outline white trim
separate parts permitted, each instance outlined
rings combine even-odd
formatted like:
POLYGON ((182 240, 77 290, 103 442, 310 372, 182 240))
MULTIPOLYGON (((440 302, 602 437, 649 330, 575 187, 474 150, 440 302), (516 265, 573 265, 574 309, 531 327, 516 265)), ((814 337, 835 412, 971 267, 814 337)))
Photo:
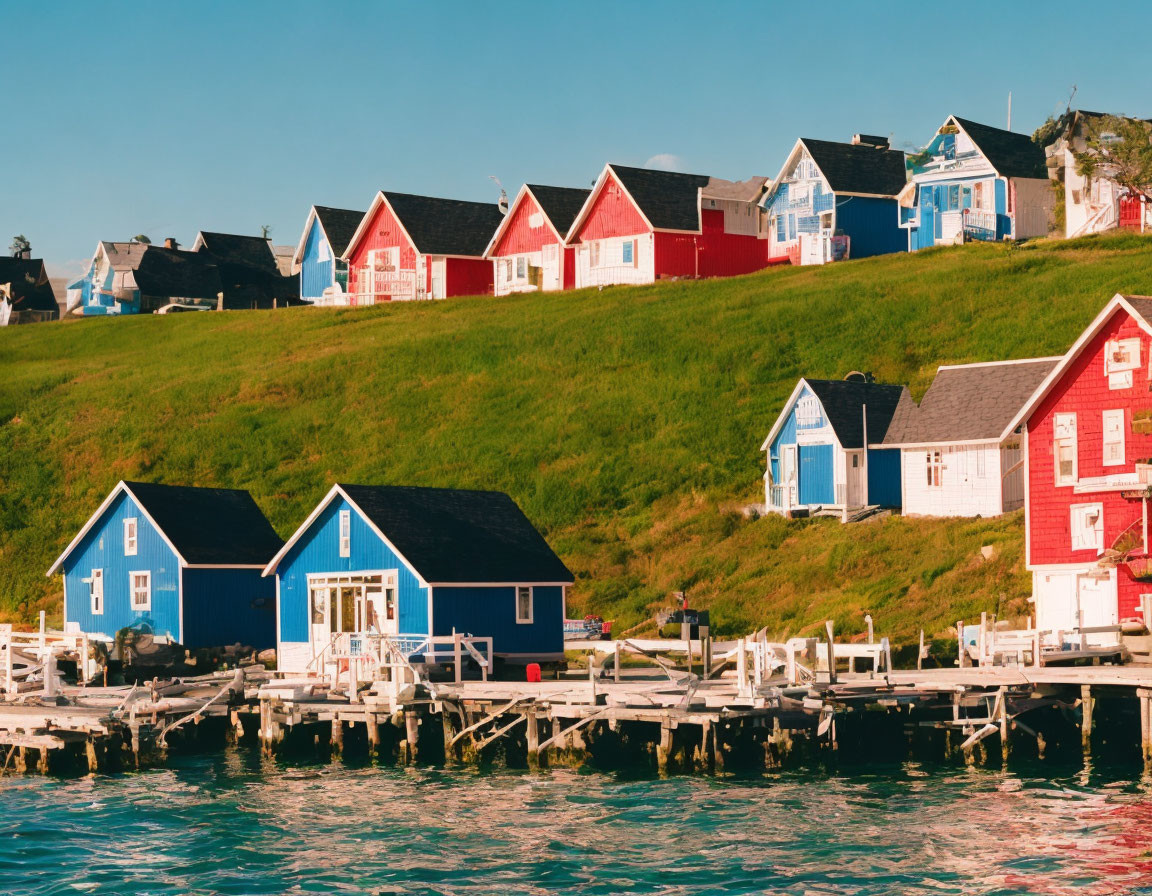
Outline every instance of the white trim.
POLYGON ((433 592, 434 590, 432 586, 427 586, 428 595, 427 602, 428 624, 427 623, 428 634, 432 635, 434 631, 433 618, 433 592))
MULTIPOLYGON (((308 235, 312 226, 313 222, 319 220, 316 210, 316 206, 312 205, 306 223, 292 260, 292 265, 302 264, 302 258, 306 245, 308 235)), ((324 231, 322 222, 320 222, 321 231, 324 235, 325 242, 328 237, 324 231)))
POLYGON ((350 558, 351 554, 351 509, 341 509, 338 513, 338 556, 341 558, 350 558))
POLYGON ((1049 362, 1059 362, 1064 356, 1049 356, 1034 358, 1013 359, 998 361, 978 362, 963 364, 939 365, 936 371, 959 369, 1005 366, 1049 362))
POLYGON ((514 588, 514 602, 515 622, 519 625, 534 625, 534 588, 530 585, 519 585, 514 588), (528 591, 528 611, 527 618, 522 618, 520 611, 520 593, 526 587, 528 591))
MULTIPOLYGON (((180 567, 178 574, 178 590, 177 594, 178 604, 178 629, 176 641, 181 644, 183 640, 184 622, 184 567, 180 567)), ((149 601, 151 605, 151 580, 149 583, 149 601)))
POLYGON ((146 611, 150 612, 152 609, 152 585, 151 570, 128 570, 129 582, 129 595, 129 609, 133 611, 146 611), (143 576, 147 577, 147 604, 138 606, 135 600, 135 576, 143 576))
POLYGON ((1023 425, 1021 435, 1021 448, 1023 460, 1023 480, 1025 524, 1025 569, 1030 568, 1031 550, 1031 515, 1030 498, 1029 431, 1027 425, 1023 425))
POLYGON ((53 575, 67 557, 84 538, 122 490, 132 498, 142 515, 146 518, 175 555, 180 565, 187 565, 185 560, 175 546, 147 511, 142 502, 133 494, 124 481, 120 481, 114 488, 88 520, 84 526, 55 561, 46 573, 46 577, 53 575))
POLYGON ((428 587, 466 587, 470 588, 485 587, 513 587, 527 585, 534 587, 567 587, 573 585, 574 581, 558 582, 528 582, 521 580, 514 582, 440 582, 424 583, 428 587))
POLYGON ((123 527, 123 536, 124 556, 138 556, 139 528, 139 521, 137 517, 126 517, 122 519, 123 527), (129 524, 132 529, 131 542, 131 550, 129 550, 129 524))
POLYGON ((872 444, 868 447, 873 450, 892 449, 910 449, 957 446, 964 447, 986 445, 1001 445, 1006 440, 989 437, 991 438, 968 440, 944 440, 928 442, 886 443, 872 444))
POLYGON ((264 570, 264 564, 184 564, 184 568, 189 569, 255 569, 264 570))
POLYGON ((106 600, 105 577, 103 568, 90 569, 90 574, 88 579, 89 589, 89 611, 90 615, 104 615, 106 600), (95 609, 95 604, 92 584, 96 577, 95 573, 99 573, 99 577, 100 587, 99 591, 100 597, 100 609, 98 613, 95 609))
POLYGON ((485 249, 482 258, 493 261, 499 258, 505 258, 511 256, 495 256, 491 254, 508 229, 512 218, 526 195, 535 203, 548 227, 556 237, 558 244, 563 248, 565 244, 565 235, 560 234, 555 224, 547 213, 537 197, 533 194, 528 184, 523 184, 485 249))
MULTIPOLYGON (((418 256, 423 254, 410 235, 401 219, 388 201, 385 192, 381 190, 377 194, 358 227, 339 259, 346 262, 350 262, 350 257, 353 251, 358 245, 365 231, 381 205, 387 205, 389 212, 397 223, 406 239, 418 256)), ((473 256, 460 256, 464 257, 475 257, 473 256)))
MULTIPOLYGON (((277 671, 281 671, 281 666, 282 660, 280 647, 282 643, 281 612, 281 591, 280 587, 281 583, 279 574, 275 578, 276 605, 275 612, 276 635, 275 640, 277 654, 276 659, 277 671)), ((306 606, 306 627, 310 632, 311 626, 310 606, 306 606)), ((306 599, 309 603, 312 597, 308 595, 306 599)))
POLYGON ((62 577, 63 593, 63 615, 64 627, 67 628, 68 618, 68 599, 67 576, 62 577))
POLYGON ((1016 415, 1009 423, 1001 437, 1003 439, 1017 427, 1028 420, 1036 408, 1059 381, 1089 342, 1098 335, 1118 310, 1125 310, 1145 333, 1152 337, 1152 326, 1128 301, 1128 296, 1117 293, 1104 307, 1065 354, 1016 415))
MULTIPOLYGON (((778 433, 782 428, 791 409, 797 400, 803 388, 807 386, 806 380, 802 377, 785 403, 781 412, 762 445, 760 451, 767 451, 778 433)), ((821 402, 821 409, 823 414, 823 407, 821 402)))

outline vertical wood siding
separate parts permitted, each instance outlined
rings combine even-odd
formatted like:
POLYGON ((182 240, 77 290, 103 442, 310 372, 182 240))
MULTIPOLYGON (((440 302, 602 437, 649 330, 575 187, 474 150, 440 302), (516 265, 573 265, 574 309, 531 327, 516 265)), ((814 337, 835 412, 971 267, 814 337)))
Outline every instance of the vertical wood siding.
POLYGON ((445 297, 475 295, 490 295, 493 291, 493 266, 491 261, 479 257, 475 258, 446 258, 446 274, 445 297))
POLYGON ((834 475, 833 467, 834 445, 802 445, 798 449, 798 497, 801 505, 829 505, 835 503, 834 475))
MULTIPOLYGON (((1074 493, 1072 485, 1056 487, 1053 450, 1053 426, 1055 413, 1076 413, 1078 475, 1081 479, 1133 471, 1136 460, 1152 457, 1152 435, 1132 433, 1132 412, 1152 408, 1152 398, 1149 394, 1149 338, 1126 312, 1120 309, 1086 347, 1028 421, 1028 502, 1026 513, 1029 530, 1029 564, 1034 566, 1083 563, 1087 568, 1096 565, 1096 550, 1071 550, 1071 504, 1099 503, 1103 510, 1103 547, 1108 548, 1123 531, 1141 519, 1143 506, 1139 500, 1125 498, 1118 492, 1074 493), (1114 338, 1138 338, 1141 344, 1140 364, 1133 372, 1132 388, 1110 389, 1104 370, 1105 343, 1114 338), (1124 410, 1125 463, 1119 466, 1103 466, 1103 411, 1124 410)), ((1135 615, 1139 594, 1152 588, 1133 581, 1122 568, 1117 574, 1120 619, 1135 615)))
POLYGON ((718 209, 703 209, 702 214, 702 233, 698 240, 698 276, 703 277, 737 276, 757 271, 767 266, 769 241, 750 234, 726 232, 725 211, 718 209))
POLYGON ((184 569, 183 574, 184 616, 184 635, 182 643, 189 648, 226 646, 237 642, 259 649, 275 646, 275 578, 262 576, 260 569, 184 569))
POLYGON ((362 238, 349 257, 349 293, 357 293, 361 291, 360 272, 367 263, 369 251, 380 248, 399 247, 399 269, 415 273, 417 256, 415 248, 407 238, 399 223, 386 203, 382 203, 370 221, 362 238))
POLYGON ((878 255, 906 251, 908 239, 899 225, 898 203, 892 199, 860 197, 836 197, 836 227, 850 237, 850 257, 859 259, 878 255))
POLYGON ((546 245, 559 243, 556 236, 540 208, 530 194, 525 193, 523 197, 509 213, 511 218, 499 242, 493 247, 492 256, 502 257, 539 251, 546 245), (532 215, 540 214, 539 224, 535 227, 531 226, 532 215))
POLYGON ((180 571, 177 557, 129 496, 122 492, 106 510, 86 536, 74 549, 63 565, 67 594, 66 621, 77 623, 83 632, 113 636, 121 629, 131 625, 146 625, 155 633, 180 640, 180 571), (131 608, 129 572, 145 570, 151 573, 151 611, 138 611, 131 608), (88 584, 81 580, 90 577, 92 569, 104 569, 104 611, 102 615, 92 615, 88 584), (124 556, 124 519, 137 518, 138 547, 136 556, 124 556))
POLYGON ((584 222, 576 236, 579 241, 583 241, 648 233, 650 229, 641 214, 613 176, 609 175, 607 180, 592 206, 584 222))
POLYGON ((529 625, 516 623, 516 597, 514 587, 435 587, 433 603, 434 635, 450 635, 453 629, 480 637, 493 637, 494 653, 534 656, 555 655, 563 652, 563 588, 559 586, 538 586, 533 589, 533 622, 529 625))
POLYGON ((336 496, 279 564, 280 625, 279 640, 283 642, 308 642, 310 628, 308 575, 398 569, 398 625, 401 634, 428 634, 428 593, 413 573, 394 552, 390 550, 362 518, 343 498, 336 496), (339 557, 339 512, 344 509, 351 510, 351 544, 349 557, 339 557))
POLYGON ((301 298, 307 301, 319 301, 323 296, 323 291, 334 284, 333 260, 332 253, 324 236, 319 220, 315 219, 308 235, 301 263, 300 278, 301 298), (328 249, 327 260, 320 260, 320 252, 322 244, 328 249))

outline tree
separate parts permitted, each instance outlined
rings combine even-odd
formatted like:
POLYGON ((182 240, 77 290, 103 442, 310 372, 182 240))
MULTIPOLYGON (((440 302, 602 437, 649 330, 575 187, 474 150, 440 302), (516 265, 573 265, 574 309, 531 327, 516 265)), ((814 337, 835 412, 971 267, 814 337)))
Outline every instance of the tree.
POLYGON ((270 239, 270 235, 273 229, 270 225, 261 225, 262 237, 266 240, 270 239))
POLYGON ((10 249, 12 256, 20 256, 23 252, 30 251, 30 241, 22 234, 14 236, 10 249))
POLYGON ((132 241, 138 243, 146 245, 151 245, 151 241, 149 237, 143 234, 136 234, 132 239, 132 241))
POLYGON ((1099 118, 1085 118, 1086 151, 1074 153, 1077 163, 1077 173, 1089 179, 1103 178, 1111 181, 1135 196, 1141 196, 1152 202, 1152 123, 1140 120, 1116 116, 1104 116, 1099 118))

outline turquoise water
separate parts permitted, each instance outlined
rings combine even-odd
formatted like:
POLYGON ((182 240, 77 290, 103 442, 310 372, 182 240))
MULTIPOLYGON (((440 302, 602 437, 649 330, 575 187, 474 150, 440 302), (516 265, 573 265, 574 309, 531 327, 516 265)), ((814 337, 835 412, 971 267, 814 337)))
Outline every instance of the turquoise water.
POLYGON ((693 777, 645 779, 565 771, 530 773, 276 765, 247 751, 235 750, 216 757, 174 759, 168 768, 127 775, 66 780, 23 777, 0 780, 0 894, 349 894, 640 893, 673 896, 716 893, 839 894, 1089 894, 1152 893, 1152 788, 1147 782, 1112 780, 1082 772, 1049 779, 996 771, 894 767, 876 775, 790 773, 722 780, 693 777))

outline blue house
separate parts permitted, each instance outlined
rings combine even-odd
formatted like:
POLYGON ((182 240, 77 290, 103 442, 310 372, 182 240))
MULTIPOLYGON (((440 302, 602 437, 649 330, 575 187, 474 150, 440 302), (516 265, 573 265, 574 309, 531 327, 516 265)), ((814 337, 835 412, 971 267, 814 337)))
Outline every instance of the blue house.
POLYGON ((312 206, 293 259, 293 268, 299 267, 300 279, 300 299, 318 305, 348 305, 348 263, 340 259, 364 217, 365 212, 320 206, 312 206))
POLYGON ((880 447, 906 387, 874 383, 868 375, 854 373, 844 380, 800 379, 762 446, 767 455, 765 486, 767 511, 788 515, 832 510, 846 516, 851 510, 869 507, 901 507, 900 451, 880 447))
POLYGON ((224 646, 238 642, 261 649, 275 644, 275 585, 262 575, 263 568, 283 543, 247 491, 122 481, 117 485, 47 572, 49 576, 62 571, 64 583, 64 615, 66 627, 112 640, 120 630, 129 627, 168 638, 189 648, 224 646))
POLYGON ((922 152, 909 156, 911 179, 900 198, 900 223, 907 230, 909 251, 972 240, 993 241, 1047 236, 1055 200, 1047 170, 1045 150, 1025 135, 950 116, 922 152))
POLYGON ((906 251, 906 235, 900 230, 897 197, 907 181, 904 153, 890 149, 887 138, 857 135, 850 144, 805 138, 798 140, 776 179, 760 203, 767 215, 770 260, 788 258, 795 264, 820 264, 850 257, 857 258, 906 251))
POLYGON ((503 493, 432 488, 336 484, 266 567, 264 575, 276 575, 279 613, 278 664, 281 671, 304 672, 340 632, 422 637, 461 634, 493 638, 493 654, 513 663, 562 659, 565 595, 574 578, 510 497, 503 493))

